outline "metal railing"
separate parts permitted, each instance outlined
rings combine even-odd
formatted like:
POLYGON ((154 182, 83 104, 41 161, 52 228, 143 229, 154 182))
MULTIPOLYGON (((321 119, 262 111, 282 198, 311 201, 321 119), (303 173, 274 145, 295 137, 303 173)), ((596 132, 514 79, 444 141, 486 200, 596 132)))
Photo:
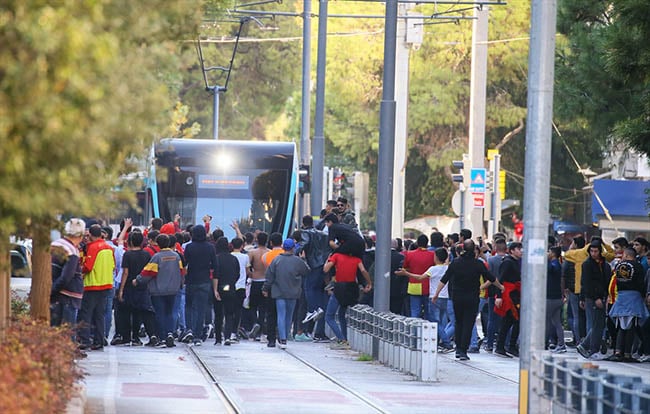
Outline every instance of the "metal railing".
POLYGON ((551 413, 635 414, 650 413, 650 384, 647 379, 640 376, 613 374, 593 363, 581 361, 570 357, 554 356, 545 354, 537 355, 533 354, 532 373, 540 387, 536 392, 540 397, 550 403, 551 413))
POLYGON ((421 381, 437 381, 437 323, 432 323, 419 318, 411 318, 388 312, 379 312, 366 305, 357 305, 349 308, 346 313, 348 339, 352 349, 370 355, 375 359, 387 366, 415 376, 421 381))

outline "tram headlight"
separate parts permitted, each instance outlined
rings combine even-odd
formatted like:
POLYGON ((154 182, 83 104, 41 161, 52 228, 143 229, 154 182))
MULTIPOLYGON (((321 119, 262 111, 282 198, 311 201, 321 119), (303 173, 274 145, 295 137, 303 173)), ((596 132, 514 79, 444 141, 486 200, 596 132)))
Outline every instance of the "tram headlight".
POLYGON ((188 176, 185 181, 186 183, 186 185, 191 186, 194 184, 194 178, 192 176, 188 176))
POLYGON ((229 170, 234 164, 234 156, 232 153, 224 152, 218 152, 215 157, 215 165, 218 169, 223 170, 229 170))

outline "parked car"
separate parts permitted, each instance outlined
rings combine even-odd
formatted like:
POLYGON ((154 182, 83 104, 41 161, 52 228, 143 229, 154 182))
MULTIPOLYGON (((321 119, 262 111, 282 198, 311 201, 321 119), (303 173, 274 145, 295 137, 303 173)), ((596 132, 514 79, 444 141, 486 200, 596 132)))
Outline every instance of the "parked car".
POLYGON ((25 241, 23 242, 13 243, 10 253, 11 255, 11 277, 16 277, 31 278, 32 274, 31 251, 31 243, 25 241))

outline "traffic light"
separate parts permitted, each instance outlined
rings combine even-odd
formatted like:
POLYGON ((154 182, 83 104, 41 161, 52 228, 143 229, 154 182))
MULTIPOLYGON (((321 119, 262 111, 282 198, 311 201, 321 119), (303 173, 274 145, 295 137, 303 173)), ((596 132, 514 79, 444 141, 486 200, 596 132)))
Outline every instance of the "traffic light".
POLYGON ((499 192, 500 198, 501 200, 505 199, 506 189, 506 171, 504 170, 500 170, 499 173, 499 192))
POLYGON ((456 160, 452 161, 452 167, 460 172, 456 174, 452 174, 452 182, 459 183, 464 183, 469 186, 469 173, 471 165, 470 166, 469 154, 463 154, 463 161, 456 160))
POLYGON ((310 165, 300 164, 298 173, 299 183, 299 190, 300 194, 310 193, 310 165))

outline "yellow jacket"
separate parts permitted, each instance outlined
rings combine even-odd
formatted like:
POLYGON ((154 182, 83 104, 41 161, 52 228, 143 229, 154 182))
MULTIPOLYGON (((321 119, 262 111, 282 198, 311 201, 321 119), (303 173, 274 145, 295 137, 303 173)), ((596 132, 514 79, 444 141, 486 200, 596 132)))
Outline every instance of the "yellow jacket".
MULTIPOLYGON (((581 281, 582 265, 589 256, 589 244, 586 244, 585 248, 568 250, 565 254, 565 260, 566 260, 574 264, 575 268, 575 288, 574 293, 579 295, 581 288, 581 281)), ((607 244, 603 242, 603 256, 607 262, 611 262, 615 257, 615 252, 613 248, 607 244)))

